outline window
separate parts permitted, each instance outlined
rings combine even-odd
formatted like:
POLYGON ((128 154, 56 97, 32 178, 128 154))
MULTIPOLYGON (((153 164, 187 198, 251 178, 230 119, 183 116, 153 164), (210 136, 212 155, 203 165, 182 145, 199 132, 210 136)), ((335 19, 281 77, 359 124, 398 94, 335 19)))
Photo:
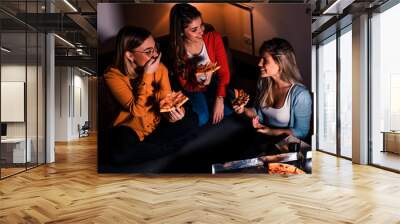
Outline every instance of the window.
POLYGON ((317 51, 318 57, 318 83, 317 96, 318 124, 317 149, 336 154, 337 133, 336 116, 336 98, 337 94, 336 87, 337 78, 336 67, 336 36, 333 36, 324 43, 320 44, 317 51))
MULTIPOLYGON (((370 100, 371 108, 370 115, 371 125, 372 157, 372 163, 378 165, 398 170, 400 170, 400 155, 392 153, 392 149, 388 149, 384 146, 385 138, 385 132, 389 133, 397 131, 400 131, 400 65, 398 57, 400 50, 400 31, 397 27, 400 20, 400 3, 381 13, 373 15, 371 22, 371 82, 371 96, 370 100)), ((399 141, 394 149, 400 148, 399 141)))
POLYGON ((339 39, 340 51, 340 155, 350 158, 352 157, 352 37, 351 26, 344 29, 339 39))

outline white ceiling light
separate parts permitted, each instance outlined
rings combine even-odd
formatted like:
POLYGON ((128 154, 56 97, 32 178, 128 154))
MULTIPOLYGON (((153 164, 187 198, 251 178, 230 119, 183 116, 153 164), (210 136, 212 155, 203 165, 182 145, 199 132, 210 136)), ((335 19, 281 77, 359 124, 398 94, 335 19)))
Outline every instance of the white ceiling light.
POLYGON ((78 55, 84 55, 83 49, 77 48, 76 51, 78 55))
POLYGON ((56 34, 53 35, 62 41, 66 44, 73 48, 75 48, 75 45, 74 45, 70 42, 60 36, 56 34))
POLYGON ((2 47, 1 46, 1 51, 3 51, 7 53, 10 53, 12 51, 6 48, 2 47))
POLYGON ((67 4, 74 12, 78 12, 78 10, 69 2, 67 1, 69 0, 63 0, 65 4, 67 4))
POLYGON ((92 74, 85 70, 78 67, 77 66, 78 70, 79 70, 84 73, 90 76, 92 75, 92 74))
POLYGON ((344 9, 346 8, 356 0, 337 0, 327 8, 324 10, 322 14, 342 14, 344 9))

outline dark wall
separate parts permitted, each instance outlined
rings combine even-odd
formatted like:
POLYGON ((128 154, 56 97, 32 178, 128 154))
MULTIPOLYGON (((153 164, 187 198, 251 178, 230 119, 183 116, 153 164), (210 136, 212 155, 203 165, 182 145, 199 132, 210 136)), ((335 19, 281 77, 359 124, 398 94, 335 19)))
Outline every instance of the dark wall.
POLYGON ((296 57, 299 68, 304 80, 304 84, 311 90, 311 49, 312 43, 311 20, 311 12, 309 9, 309 5, 305 4, 261 4, 253 3, 254 8, 253 12, 254 18, 255 42, 255 47, 257 52, 263 41, 276 37, 284 38, 290 42, 295 50, 296 57))

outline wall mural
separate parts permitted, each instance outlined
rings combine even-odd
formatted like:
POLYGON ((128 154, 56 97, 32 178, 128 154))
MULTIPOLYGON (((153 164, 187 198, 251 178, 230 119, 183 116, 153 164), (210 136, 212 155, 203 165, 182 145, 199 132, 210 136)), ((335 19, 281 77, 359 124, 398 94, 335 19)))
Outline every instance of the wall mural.
POLYGON ((251 3, 246 4, 212 3, 180 4, 98 4, 98 37, 99 44, 98 91, 98 172, 170 173, 237 173, 298 174, 311 173, 312 98, 311 93, 311 14, 306 4, 273 4, 251 3), (307 24, 300 30, 298 24, 307 24))

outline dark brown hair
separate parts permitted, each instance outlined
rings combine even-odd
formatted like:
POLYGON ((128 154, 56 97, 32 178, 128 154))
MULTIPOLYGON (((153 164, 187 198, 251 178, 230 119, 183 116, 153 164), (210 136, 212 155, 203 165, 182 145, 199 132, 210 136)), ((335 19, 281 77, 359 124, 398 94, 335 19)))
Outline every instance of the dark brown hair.
POLYGON ((170 56, 173 63, 173 67, 174 71, 181 75, 188 76, 187 71, 185 71, 186 64, 185 59, 186 52, 184 46, 184 29, 194 20, 201 17, 201 13, 193 6, 189 4, 185 3, 180 3, 182 4, 177 4, 173 6, 170 12, 170 56))

